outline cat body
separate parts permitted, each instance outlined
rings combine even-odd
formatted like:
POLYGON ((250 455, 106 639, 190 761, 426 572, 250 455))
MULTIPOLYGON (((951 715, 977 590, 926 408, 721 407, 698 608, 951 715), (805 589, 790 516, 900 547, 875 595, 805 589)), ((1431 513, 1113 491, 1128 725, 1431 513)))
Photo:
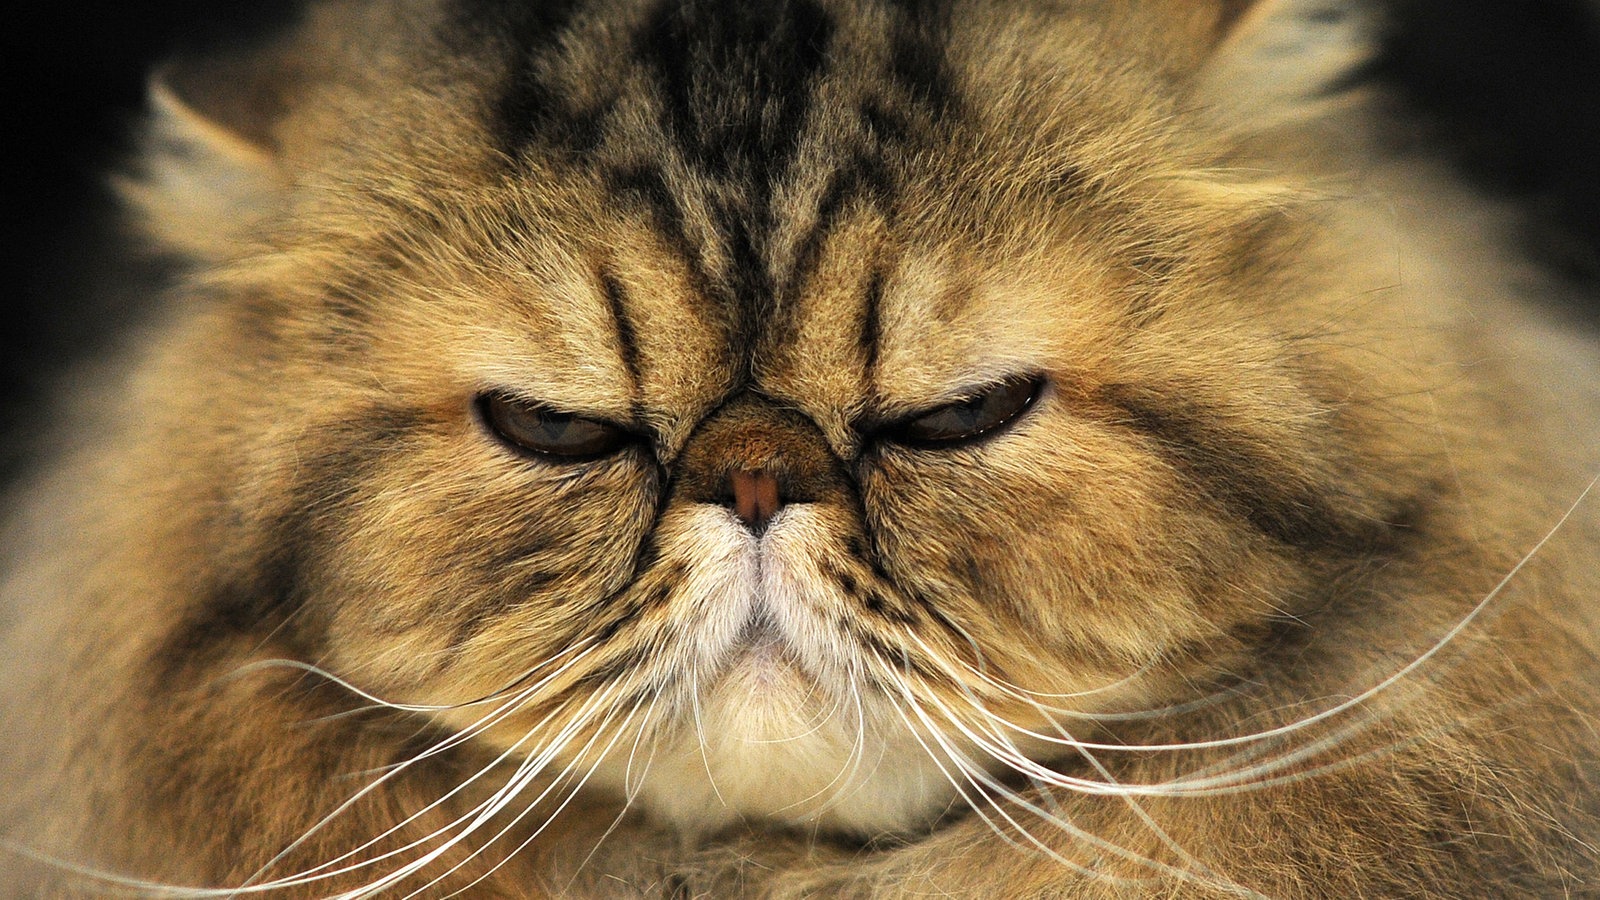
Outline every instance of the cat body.
POLYGON ((372 2, 314 4, 297 27, 244 55, 172 66, 157 78, 148 153, 123 187, 151 237, 190 266, 158 317, 74 404, 59 460, 22 492, 9 536, 0 803, 13 897, 199 888, 176 896, 593 896, 1352 897, 1585 896, 1596 889, 1597 604, 1600 351, 1547 302, 1557 290, 1504 251, 1495 212, 1376 140, 1382 100, 1333 86, 1360 60, 1360 17, 1299 2, 881 0, 372 2))

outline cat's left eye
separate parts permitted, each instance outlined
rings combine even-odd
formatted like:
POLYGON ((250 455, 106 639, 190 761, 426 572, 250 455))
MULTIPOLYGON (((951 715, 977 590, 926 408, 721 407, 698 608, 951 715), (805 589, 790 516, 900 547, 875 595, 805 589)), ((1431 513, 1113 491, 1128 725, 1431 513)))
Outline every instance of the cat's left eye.
POLYGON ((501 392, 488 392, 478 398, 477 405, 484 424, 502 441, 518 449, 543 456, 575 461, 594 458, 617 451, 633 440, 633 434, 618 426, 598 420, 562 412, 501 392))
POLYGON ((913 446, 932 447, 957 445, 997 433, 1014 423, 1040 396, 1044 383, 1041 377, 1008 380, 982 390, 967 399, 942 406, 892 425, 882 431, 884 436, 896 442, 913 446))

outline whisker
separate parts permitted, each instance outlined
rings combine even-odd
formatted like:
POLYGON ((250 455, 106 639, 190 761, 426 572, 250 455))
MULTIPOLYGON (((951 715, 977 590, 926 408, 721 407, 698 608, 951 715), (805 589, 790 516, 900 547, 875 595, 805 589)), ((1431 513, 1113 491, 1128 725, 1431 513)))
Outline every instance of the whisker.
POLYGON ((574 882, 593 859, 605 842, 621 825, 631 810, 654 758, 656 748, 652 746, 638 777, 637 786, 632 783, 634 763, 639 747, 647 731, 652 726, 651 719, 656 710, 661 695, 658 688, 641 719, 624 771, 624 802, 622 808, 575 869, 562 893, 570 893, 574 882))
MULTIPOLYGON (((991 673, 985 662, 986 657, 978 641, 969 632, 954 621, 946 621, 943 626, 962 636, 971 648, 976 664, 957 658, 953 661, 986 683, 1019 699, 1027 698, 1060 700, 1085 698, 1117 690, 1125 687, 1153 669, 1157 663, 1153 659, 1131 673, 1108 684, 1080 691, 1061 693, 1038 692, 1016 685, 991 673)), ((1052 708, 1063 714, 1087 717, 1121 714, 1090 713, 1064 708, 1052 708)), ((916 639, 924 651, 944 662, 945 654, 936 653, 919 635, 916 639)))
POLYGON ((690 666, 690 699, 696 738, 708 782, 719 803, 726 809, 728 805, 717 784, 709 758, 703 723, 700 698, 699 673, 697 666, 690 666))
MULTIPOLYGON (((820 787, 809 795, 777 808, 773 812, 777 813, 802 808, 816 799, 832 792, 832 797, 822 804, 822 809, 837 801, 843 792, 850 784, 864 754, 864 714, 860 708, 859 693, 853 678, 846 678, 856 699, 858 730, 849 754, 827 784, 820 787)), ((819 712, 817 723, 806 732, 781 740, 786 741, 796 740, 817 732, 833 719, 838 710, 850 699, 847 695, 837 694, 832 698, 832 706, 826 710, 819 712)), ((763 741, 760 743, 772 743, 776 741, 763 741)))
MULTIPOLYGON (((569 790, 557 806, 536 829, 499 861, 472 881, 446 896, 451 897, 460 896, 502 868, 542 834, 566 808, 578 794, 621 737, 645 700, 641 696, 618 725, 615 734, 600 751, 594 762, 569 790)), ((545 795, 541 793, 509 822, 458 863, 426 884, 406 896, 405 900, 418 896, 484 852, 513 829, 536 808, 545 795)), ((554 789, 557 783, 570 778, 572 768, 588 755, 617 713, 613 708, 602 721, 595 726, 595 732, 580 750, 573 755, 573 762, 558 775, 546 792, 554 789)))
MULTIPOLYGON (((952 746, 942 730, 930 718, 913 690, 893 665, 880 658, 889 680, 895 683, 907 705, 921 723, 922 729, 910 721, 898 703, 893 704, 914 735, 942 771, 944 766, 922 738, 923 728, 940 747, 946 757, 961 770, 966 781, 979 791, 986 801, 1030 843, 1059 863, 1089 876, 1105 880, 1109 877, 1064 857, 1041 841, 994 800, 992 794, 996 793, 1091 845, 1143 865, 1166 869, 1170 867, 1109 841, 1084 831, 1064 818, 1054 816, 1000 783, 969 759, 965 753, 952 746)), ((1014 846, 1021 848, 980 809, 962 787, 952 779, 952 783, 971 807, 990 824, 991 829, 1014 846)), ((943 712, 958 726, 962 724, 946 707, 943 712)), ((1141 879, 1129 883, 1142 883, 1141 879)))
MULTIPOLYGON (((356 900, 374 895, 420 872, 481 828, 504 809, 571 741, 574 735, 590 724, 589 715, 594 708, 607 703, 617 686, 611 683, 588 699, 539 754, 523 759, 510 779, 487 799, 453 821, 425 837, 374 859, 352 866, 352 870, 415 848, 459 827, 459 831, 426 853, 360 888, 337 895, 333 900, 356 900)), ((533 808, 561 783, 558 777, 528 804, 533 808)))
MULTIPOLYGON (((479 829, 527 785, 591 721, 594 709, 609 701, 617 686, 613 685, 590 698, 540 752, 523 760, 511 780, 467 813, 421 837, 391 851, 347 865, 339 864, 376 844, 442 804, 503 763, 539 732, 537 725, 493 761, 441 797, 378 836, 336 858, 294 875, 253 883, 355 803, 426 756, 439 751, 439 744, 387 771, 309 829, 242 885, 230 888, 203 888, 162 883, 123 876, 50 858, 19 846, 14 849, 24 855, 106 886, 123 887, 145 896, 184 898, 218 898, 270 892, 304 886, 359 871, 443 838, 443 843, 417 859, 358 888, 332 895, 337 900, 350 900, 371 896, 426 868, 479 829)), ((484 718, 505 716, 532 701, 537 686, 525 688, 484 718)), ((529 806, 534 807, 560 782, 559 778, 529 806)), ((587 651, 563 667, 574 665, 587 651)), ((554 713, 542 719, 540 725, 550 720, 554 713)))
MULTIPOLYGON (((471 776, 443 795, 371 839, 339 856, 300 874, 310 875, 337 864, 358 854, 397 832, 418 819, 438 808, 498 767, 517 753, 525 742, 557 714, 552 711, 537 723, 520 739, 498 755, 493 760, 471 776)), ((459 824, 459 819, 426 836, 367 862, 372 864, 422 845, 459 824)), ((423 754, 406 761, 407 766, 421 760, 423 754)))
MULTIPOLYGON (((538 690, 582 660, 591 652, 592 648, 583 651, 545 678, 518 691, 516 695, 473 724, 407 760, 379 770, 382 774, 374 781, 345 801, 264 865, 256 875, 246 881, 246 886, 277 864, 366 796, 408 768, 427 758, 444 752, 513 714, 530 700, 538 690)), ((364 850, 447 801, 513 754, 525 741, 557 713, 553 710, 520 739, 487 766, 445 795, 360 847, 322 865, 332 865, 364 850)), ((307 872, 320 870, 320 866, 307 872)))
POLYGON ((564 674, 591 653, 594 648, 590 648, 533 684, 522 687, 504 704, 470 724, 454 732, 410 760, 378 767, 362 774, 376 773, 395 767, 404 767, 426 758, 443 753, 473 739, 501 722, 530 701, 538 692, 564 674))
MULTIPOLYGON (((1007 733, 1007 729, 1016 730, 1013 724, 994 713, 974 694, 966 683, 956 680, 963 696, 985 723, 984 730, 991 740, 999 744, 1000 752, 988 741, 970 733, 961 717, 956 716, 937 696, 933 698, 942 713, 980 747, 1000 761, 1017 769, 1011 760, 1028 758, 1007 733)), ((1120 784, 1108 768, 1092 753, 1080 746, 1079 755, 1092 767, 1139 821, 1184 864, 1214 882, 1226 881, 1207 865, 1186 850, 1162 828, 1132 794, 1119 790, 1120 784)), ((1046 713, 1042 704, 1033 704, 1058 731, 1068 744, 1075 745, 1081 744, 1060 723, 1046 713)), ((1036 787, 1045 788, 1050 784, 1030 772, 1025 775, 1036 787)), ((1053 793, 1041 789, 1041 796, 1053 799, 1053 793)))
POLYGON ((319 666, 302 661, 286 658, 259 660, 240 666, 224 676, 224 680, 244 677, 255 672, 270 669, 296 669, 319 677, 368 701, 370 705, 320 718, 312 721, 326 721, 376 709, 385 709, 409 712, 433 712, 450 711, 493 702, 502 696, 518 689, 519 685, 545 667, 592 642, 592 639, 586 638, 560 651, 548 659, 522 672, 503 687, 474 699, 450 704, 411 704, 389 701, 374 695, 343 678, 319 666))
MULTIPOLYGON (((1019 732, 1038 739, 1079 750, 1087 749, 1120 752, 1166 752, 1214 749, 1244 745, 1283 737, 1329 720, 1364 704, 1410 677, 1457 639, 1496 601, 1506 588, 1561 530, 1600 483, 1598 476, 1591 480, 1558 520, 1478 602, 1432 645, 1396 671, 1361 692, 1326 709, 1280 726, 1248 734, 1197 741, 1173 742, 1161 744, 1118 744, 1087 741, 1070 741, 1020 728, 1019 732)), ((908 628, 903 631, 909 639, 937 658, 918 635, 908 628)))
POLYGON ((1142 864, 1160 865, 1120 846, 1082 831, 1065 819, 1056 818, 1000 784, 950 744, 928 717, 907 685, 901 682, 902 696, 921 724, 913 723, 900 703, 890 702, 916 739, 973 812, 979 816, 996 836, 1021 852, 1028 850, 993 819, 967 790, 969 785, 997 815, 1014 827, 1023 840, 1055 862, 1069 870, 1097 880, 1131 886, 1147 883, 1148 879, 1127 879, 1104 875, 1092 868, 1062 855, 1020 824, 1015 817, 996 801, 994 795, 998 794, 1022 808, 1039 815, 1073 836, 1142 864), (940 756, 960 770, 962 778, 958 780, 950 774, 940 756), (923 737, 924 729, 943 753, 936 753, 923 737))

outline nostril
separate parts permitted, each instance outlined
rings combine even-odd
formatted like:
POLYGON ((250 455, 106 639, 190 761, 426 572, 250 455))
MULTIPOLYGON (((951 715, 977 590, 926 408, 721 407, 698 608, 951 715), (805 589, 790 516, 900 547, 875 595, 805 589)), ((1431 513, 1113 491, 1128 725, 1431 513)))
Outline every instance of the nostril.
POLYGON ((752 471, 735 470, 729 474, 728 485, 734 511, 752 533, 759 535, 783 504, 777 479, 769 472, 760 469, 752 471))

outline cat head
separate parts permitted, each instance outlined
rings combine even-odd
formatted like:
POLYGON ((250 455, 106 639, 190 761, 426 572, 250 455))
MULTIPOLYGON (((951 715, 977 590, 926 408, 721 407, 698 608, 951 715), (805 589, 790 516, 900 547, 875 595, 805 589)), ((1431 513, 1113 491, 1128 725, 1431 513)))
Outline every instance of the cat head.
POLYGON ((173 339, 170 416, 206 436, 172 465, 218 488, 194 519, 208 553, 193 634, 247 633, 388 700, 439 707, 430 714, 482 742, 587 770, 668 818, 703 827, 739 814, 867 832, 908 828, 944 810, 955 790, 942 768, 999 769, 1051 754, 1056 714, 1146 710, 1241 673, 1335 566, 1386 552, 1415 485, 1384 453, 1391 435, 1348 384, 1389 392, 1327 329, 1362 289, 1294 171, 1262 169, 1239 111, 1267 109, 1261 90, 1232 83, 1271 56, 1273 29, 1296 5, 1166 0, 1057 4, 809 1, 454 3, 313 6, 299 29, 241 60, 170 70, 158 87, 157 151, 129 188, 166 244, 195 262, 195 323, 173 339))

